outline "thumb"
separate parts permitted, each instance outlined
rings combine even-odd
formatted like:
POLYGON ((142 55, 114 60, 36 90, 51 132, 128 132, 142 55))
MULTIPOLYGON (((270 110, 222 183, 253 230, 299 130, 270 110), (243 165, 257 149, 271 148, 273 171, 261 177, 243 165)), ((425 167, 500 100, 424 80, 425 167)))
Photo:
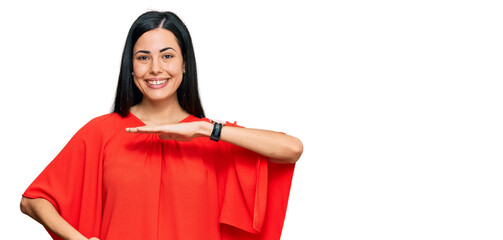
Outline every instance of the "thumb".
POLYGON ((88 240, 100 240, 97 238, 93 237, 88 240))

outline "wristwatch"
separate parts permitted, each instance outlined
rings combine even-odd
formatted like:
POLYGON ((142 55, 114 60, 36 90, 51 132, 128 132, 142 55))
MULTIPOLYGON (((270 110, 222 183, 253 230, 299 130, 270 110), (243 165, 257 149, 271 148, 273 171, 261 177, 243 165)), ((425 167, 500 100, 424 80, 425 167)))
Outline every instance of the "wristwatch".
POLYGON ((217 120, 211 120, 211 121, 213 124, 213 130, 210 136, 210 139, 216 142, 218 142, 219 141, 222 129, 226 122, 225 121, 217 120))

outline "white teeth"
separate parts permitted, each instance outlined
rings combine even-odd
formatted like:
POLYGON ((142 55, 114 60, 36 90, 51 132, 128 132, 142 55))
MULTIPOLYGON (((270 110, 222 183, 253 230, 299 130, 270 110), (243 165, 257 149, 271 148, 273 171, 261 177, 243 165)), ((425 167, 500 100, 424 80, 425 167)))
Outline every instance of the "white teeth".
POLYGON ((153 85, 157 85, 162 84, 168 81, 167 80, 167 79, 163 80, 158 80, 148 81, 147 80, 148 84, 153 85))

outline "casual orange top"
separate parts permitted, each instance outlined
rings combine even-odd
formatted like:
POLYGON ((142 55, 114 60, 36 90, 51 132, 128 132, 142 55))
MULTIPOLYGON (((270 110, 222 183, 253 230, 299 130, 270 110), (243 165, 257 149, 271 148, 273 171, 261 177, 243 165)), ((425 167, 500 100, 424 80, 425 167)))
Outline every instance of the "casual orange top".
MULTIPOLYGON (((132 114, 123 118, 114 112, 93 119, 76 133, 65 147, 28 188, 23 196, 30 198, 44 198, 51 202, 63 218, 88 238, 97 237, 103 240, 158 240, 171 239, 188 240, 247 239, 251 240, 266 239, 279 239, 283 225, 294 168, 294 164, 278 164, 270 162, 263 156, 223 141, 215 142, 207 138, 197 138, 187 142, 160 139, 157 134, 142 134, 126 133, 125 128, 146 125, 132 114)), ((210 121, 190 115, 180 122, 210 121)), ((227 122, 227 126, 240 127, 234 123, 227 122)), ((61 239, 49 230, 53 239, 61 239)))

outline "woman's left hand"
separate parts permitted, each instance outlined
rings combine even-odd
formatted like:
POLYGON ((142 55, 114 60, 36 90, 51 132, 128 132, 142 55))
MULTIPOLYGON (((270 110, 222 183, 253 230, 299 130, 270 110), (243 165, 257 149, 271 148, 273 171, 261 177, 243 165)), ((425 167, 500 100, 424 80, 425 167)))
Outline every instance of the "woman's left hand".
POLYGON ((138 127, 126 128, 126 131, 132 133, 137 133, 158 134, 161 139, 168 140, 185 141, 189 141, 195 138, 200 137, 209 136, 210 132, 206 135, 202 133, 201 122, 190 122, 186 123, 182 123, 161 125, 152 125, 142 126, 138 127))
MULTIPOLYGON (((220 140, 236 145, 255 152, 268 158, 275 162, 282 163, 295 163, 300 157, 303 151, 303 143, 297 138, 281 133, 267 130, 243 128, 239 127, 225 126, 222 130, 220 140)), ((197 121, 191 122, 162 125, 154 125, 126 128, 126 131, 133 133, 139 133, 158 134, 161 139, 181 141, 189 141, 198 137, 209 137, 213 129, 213 124, 205 121, 197 121)))

